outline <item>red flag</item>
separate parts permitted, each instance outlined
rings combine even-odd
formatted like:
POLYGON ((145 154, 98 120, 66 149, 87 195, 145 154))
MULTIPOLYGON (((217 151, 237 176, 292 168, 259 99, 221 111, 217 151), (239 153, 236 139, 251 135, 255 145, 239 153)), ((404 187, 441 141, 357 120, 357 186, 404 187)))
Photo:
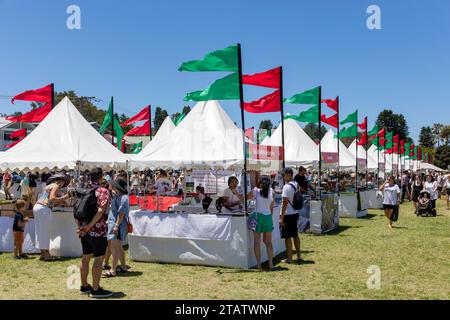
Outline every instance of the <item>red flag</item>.
POLYGON ((15 131, 10 134, 10 139, 17 138, 25 137, 27 133, 27 130, 26 129, 23 129, 15 131))
POLYGON ((362 130, 366 130, 367 128, 367 117, 365 117, 363 123, 359 124, 358 123, 358 127, 362 130))
POLYGON ((414 155, 415 145, 413 144, 410 145, 409 155, 410 157, 414 157, 414 155))
POLYGON ((250 127, 252 128, 248 128, 245 132, 245 136, 251 141, 253 141, 254 131, 254 127, 250 127))
POLYGON ((359 146, 364 146, 367 142, 367 132, 364 132, 361 137, 359 142, 358 143, 359 146))
POLYGON ((242 80, 243 84, 271 88, 280 89, 280 67, 278 67, 261 73, 259 73, 252 75, 243 75, 242 80))
POLYGON ((151 107, 152 106, 148 105, 137 114, 129 119, 124 123, 120 125, 122 126, 126 126, 131 124, 137 122, 150 119, 151 107))
POLYGON ((9 149, 13 147, 19 143, 26 138, 23 138, 19 140, 12 143, 8 145, 5 145, 4 148, 9 149))
POLYGON ((20 116, 15 116, 17 117, 10 116, 6 117, 6 120, 8 120, 12 122, 40 122, 49 114, 52 109, 52 107, 50 103, 48 103, 43 106, 39 108, 37 108, 27 113, 20 116))
POLYGON ((385 146, 386 142, 385 138, 386 130, 384 127, 383 129, 378 132, 379 143, 381 146, 385 146))
POLYGON ((335 97, 337 98, 335 100, 327 99, 322 100, 321 102, 327 104, 328 107, 333 110, 337 112, 338 112, 339 108, 339 97, 335 97))
POLYGON ((400 143, 399 142, 399 134, 395 135, 393 138, 393 142, 396 144, 400 143))
POLYGON ((136 127, 132 129, 123 136, 141 136, 150 135, 150 122, 148 119, 142 126, 138 127, 136 127))
POLYGON ((417 150, 417 160, 422 160, 422 151, 420 147, 418 147, 417 150))
POLYGON ((392 154, 393 153, 393 149, 386 149, 385 152, 387 154, 392 154))
POLYGON ((324 123, 336 128, 338 128, 338 115, 336 114, 328 118, 324 115, 321 115, 321 121, 324 123))
POLYGON ((17 95, 12 98, 11 103, 15 104, 14 103, 15 100, 29 101, 36 102, 43 102, 47 104, 51 104, 53 91, 52 93, 52 84, 51 84, 39 89, 26 91, 17 95))
POLYGON ((281 111, 280 104, 280 90, 276 90, 276 91, 261 98, 261 99, 248 103, 244 102, 244 110, 251 113, 262 113, 275 112, 279 112, 281 111))

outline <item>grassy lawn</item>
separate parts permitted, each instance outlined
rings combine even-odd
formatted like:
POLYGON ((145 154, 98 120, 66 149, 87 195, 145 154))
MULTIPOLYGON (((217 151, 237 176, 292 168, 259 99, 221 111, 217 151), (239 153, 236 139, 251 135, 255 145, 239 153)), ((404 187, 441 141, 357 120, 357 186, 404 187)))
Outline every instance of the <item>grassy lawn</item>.
MULTIPOLYGON (((419 218, 414 215, 411 202, 402 206, 396 229, 390 230, 381 211, 371 210, 368 219, 342 219, 339 231, 323 236, 301 235, 303 258, 315 263, 304 265, 294 265, 278 264, 288 270, 269 273, 265 272, 235 270, 222 268, 129 262, 131 272, 128 276, 102 280, 102 285, 107 289, 123 293, 124 299, 343 299, 450 299, 450 211, 445 210, 446 204, 442 199, 438 204, 438 218, 419 218), (366 283, 369 276, 366 269, 371 265, 377 265, 381 270, 381 289, 367 289, 366 283)), ((79 295, 77 290, 67 290, 68 266, 79 264, 79 259, 45 263, 34 257, 28 261, 12 259, 12 254, 0 254, 0 299, 89 299, 79 295)))

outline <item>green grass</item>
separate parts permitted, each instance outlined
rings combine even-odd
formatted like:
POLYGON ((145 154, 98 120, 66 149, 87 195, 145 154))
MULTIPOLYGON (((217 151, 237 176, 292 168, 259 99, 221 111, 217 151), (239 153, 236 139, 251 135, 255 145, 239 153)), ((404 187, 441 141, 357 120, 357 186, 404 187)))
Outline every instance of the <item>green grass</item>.
MULTIPOLYGON (((369 219, 341 219, 340 230, 324 236, 301 235, 303 258, 315 263, 306 265, 294 265, 278 264, 288 270, 269 273, 210 267, 129 262, 132 273, 128 276, 102 280, 102 284, 106 289, 124 293, 124 299, 343 299, 450 299, 450 211, 445 210, 446 204, 442 199, 438 204, 439 217, 433 218, 418 218, 413 214, 412 203, 402 205, 397 229, 390 230, 381 211, 371 209, 369 219), (381 290, 368 290, 366 283, 369 275, 366 270, 372 264, 381 268, 381 290)), ((88 299, 79 295, 77 290, 67 290, 68 266, 80 264, 78 259, 47 263, 41 262, 36 258, 26 261, 14 261, 11 254, 0 254, 0 299, 88 299)))

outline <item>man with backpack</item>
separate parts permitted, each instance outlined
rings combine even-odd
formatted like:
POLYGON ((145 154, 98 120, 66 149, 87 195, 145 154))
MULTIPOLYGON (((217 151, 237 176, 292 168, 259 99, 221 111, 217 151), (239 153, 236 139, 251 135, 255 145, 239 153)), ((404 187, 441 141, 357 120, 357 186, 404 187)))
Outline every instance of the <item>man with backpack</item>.
POLYGON ((102 273, 102 265, 104 256, 108 245, 107 238, 107 224, 106 222, 110 200, 110 195, 107 189, 99 185, 103 177, 103 172, 101 168, 96 168, 90 171, 91 182, 90 189, 76 189, 76 202, 74 208, 74 216, 80 226, 78 231, 81 241, 83 254, 80 268, 81 282, 80 294, 89 294, 93 298, 106 298, 112 296, 112 292, 105 290, 100 287, 100 281, 102 273), (92 277, 93 281, 92 286, 88 284, 89 266, 91 258, 95 258, 92 268, 92 277))
POLYGON ((282 190, 282 204, 280 216, 280 222, 281 238, 285 240, 287 255, 286 263, 292 263, 293 252, 292 250, 293 246, 292 243, 293 241, 297 254, 297 263, 301 263, 300 240, 298 234, 297 224, 299 217, 298 211, 303 207, 303 200, 302 193, 297 182, 293 180, 293 170, 290 168, 284 168, 282 172, 283 179, 285 183, 282 190))

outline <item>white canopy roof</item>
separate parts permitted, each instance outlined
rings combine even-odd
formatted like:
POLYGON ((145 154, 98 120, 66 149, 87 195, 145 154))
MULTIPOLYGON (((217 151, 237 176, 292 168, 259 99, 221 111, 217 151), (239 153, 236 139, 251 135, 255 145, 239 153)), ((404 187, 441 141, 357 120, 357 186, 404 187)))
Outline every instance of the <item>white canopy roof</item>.
POLYGON ((342 142, 335 137, 336 135, 332 129, 330 129, 323 138, 321 142, 321 153, 338 153, 338 149, 337 145, 338 141, 339 141, 339 166, 344 169, 348 169, 356 166, 356 163, 354 157, 351 153, 342 142))
MULTIPOLYGON (((304 131, 295 120, 289 119, 284 121, 285 139, 285 157, 287 166, 300 165, 310 165, 319 161, 319 149, 317 145, 304 131)), ((261 144, 262 145, 282 146, 282 127, 279 125, 270 138, 265 138, 261 144)))
MULTIPOLYGON (((376 158, 374 159, 372 155, 373 154, 370 154, 368 149, 367 154, 367 165, 369 170, 378 168, 377 160, 376 158)), ((358 159, 366 159, 366 152, 363 146, 358 146, 358 159)), ((355 139, 349 147, 348 149, 352 154, 354 160, 355 160, 356 148, 357 140, 355 139)))
POLYGON ((0 170, 10 169, 19 171, 24 170, 51 170, 55 168, 62 169, 75 169, 78 162, 81 168, 87 169, 98 166, 108 169, 126 167, 127 157, 102 137, 84 118, 66 96, 48 115, 34 131, 18 144, 0 155, 0 170))
POLYGON ((427 170, 432 170, 441 172, 446 171, 432 164, 424 162, 421 163, 420 164, 420 169, 427 170))
POLYGON ((150 168, 165 167, 177 168, 182 167, 205 166, 218 166, 227 168, 234 165, 243 163, 243 131, 237 127, 222 108, 218 101, 207 101, 203 102, 199 102, 189 113, 186 117, 171 133, 169 138, 158 149, 142 158, 133 158, 130 162, 130 168, 139 168, 146 167, 150 168))
POLYGON ((146 168, 145 161, 146 158, 149 157, 156 152, 165 145, 170 138, 170 135, 176 127, 172 121, 169 116, 164 120, 164 121, 154 137, 150 142, 140 153, 135 155, 130 158, 134 160, 133 165, 133 169, 137 169, 142 170, 146 168))

